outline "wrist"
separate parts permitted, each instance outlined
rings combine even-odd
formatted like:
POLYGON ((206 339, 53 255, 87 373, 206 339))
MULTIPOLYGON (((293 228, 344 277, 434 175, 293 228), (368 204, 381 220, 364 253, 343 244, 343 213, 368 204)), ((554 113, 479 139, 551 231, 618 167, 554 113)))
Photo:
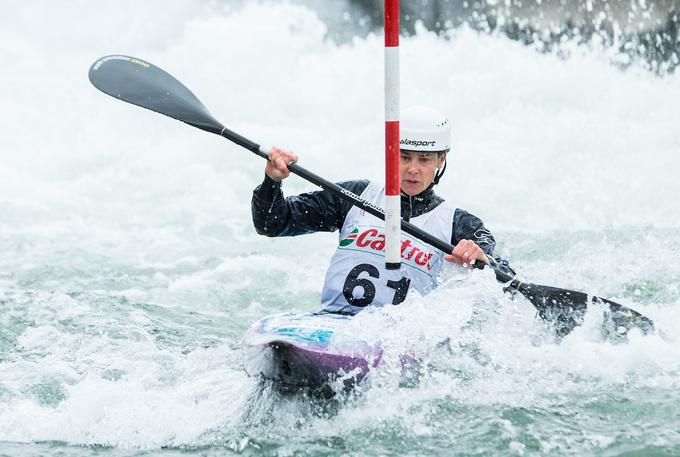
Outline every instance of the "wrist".
POLYGON ((281 182, 273 179, 265 173, 264 178, 262 182, 255 190, 255 195, 260 199, 264 201, 273 202, 281 197, 281 182))
POLYGON ((277 179, 273 176, 266 170, 265 171, 265 182, 273 183, 277 183, 281 182, 282 179, 277 179))

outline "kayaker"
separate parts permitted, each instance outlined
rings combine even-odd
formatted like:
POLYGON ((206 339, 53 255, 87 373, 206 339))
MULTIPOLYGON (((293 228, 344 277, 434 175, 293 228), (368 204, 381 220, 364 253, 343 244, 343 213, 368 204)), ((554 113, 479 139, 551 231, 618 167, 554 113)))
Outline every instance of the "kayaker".
MULTIPOLYGON (((436 276, 441 272, 445 261, 472 268, 474 262, 492 259, 503 270, 514 274, 508 263, 494 254, 495 240, 479 218, 461 209, 451 208, 433 190, 443 175, 450 146, 450 123, 444 115, 432 108, 415 106, 402 111, 400 122, 400 159, 401 215, 403 219, 444 240, 449 240, 456 248, 448 255, 403 232, 401 249, 402 265, 401 270, 386 270, 384 260, 384 222, 324 190, 284 198, 281 188, 281 181, 289 176, 288 164, 299 160, 295 154, 275 147, 270 150, 264 180, 254 191, 252 202, 252 217, 257 233, 271 237, 292 236, 315 232, 340 230, 339 245, 327 271, 321 297, 323 311, 344 314, 355 314, 370 305, 400 304, 411 288, 425 295, 437 286, 436 276)), ((366 180, 352 180, 337 184, 381 208, 384 202, 384 185, 366 180)))

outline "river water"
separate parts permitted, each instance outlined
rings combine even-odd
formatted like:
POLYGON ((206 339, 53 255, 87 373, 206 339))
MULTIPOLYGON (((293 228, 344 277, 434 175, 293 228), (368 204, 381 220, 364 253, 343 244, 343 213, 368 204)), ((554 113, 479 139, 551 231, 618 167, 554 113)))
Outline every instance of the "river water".
MULTIPOLYGON (((421 29, 402 40, 401 105, 430 104, 448 112, 455 132, 449 167, 438 191, 449 202, 481 217, 499 240, 499 251, 527 280, 591 292, 626 304, 653 318, 664 335, 643 336, 634 331, 626 344, 604 341, 600 335, 601 309, 587 315, 585 324, 556 345, 525 299, 505 297, 490 272, 448 272, 438 290, 426 297, 411 297, 398 307, 360 316, 365 327, 379 334, 386 349, 385 363, 358 392, 327 402, 281 393, 246 376, 241 367, 240 339, 254 319, 277 312, 317 310, 324 272, 338 239, 331 233, 275 240, 257 236, 250 222, 250 192, 261 180, 264 162, 221 138, 105 96, 88 84, 87 69, 99 56, 114 53, 132 54, 161 66, 189 86, 221 122, 257 142, 288 147, 301 154, 301 164, 331 180, 381 179, 383 129, 382 38, 372 34, 339 44, 325 39, 327 25, 307 6, 283 3, 239 3, 238 8, 196 1, 173 4, 158 0, 143 2, 7 2, 0 17, 0 310, 0 455, 126 456, 139 455, 498 455, 643 456, 680 455, 680 179, 680 79, 676 74, 661 78, 634 65, 623 72, 611 64, 610 50, 575 46, 568 60, 537 52, 514 41, 459 28, 444 38, 421 29), (416 350, 425 362, 417 380, 404 380, 397 369, 399 353, 416 350)), ((283 186, 289 195, 314 188, 294 176, 283 186)))

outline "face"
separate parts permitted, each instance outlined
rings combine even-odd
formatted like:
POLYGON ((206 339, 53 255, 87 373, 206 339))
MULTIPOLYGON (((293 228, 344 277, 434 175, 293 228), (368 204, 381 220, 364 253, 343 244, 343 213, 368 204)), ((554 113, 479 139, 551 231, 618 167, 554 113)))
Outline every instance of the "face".
POLYGON ((409 196, 414 196, 425 190, 433 181, 437 167, 441 168, 445 160, 446 153, 435 154, 431 153, 413 152, 402 150, 400 152, 400 178, 401 190, 409 196))

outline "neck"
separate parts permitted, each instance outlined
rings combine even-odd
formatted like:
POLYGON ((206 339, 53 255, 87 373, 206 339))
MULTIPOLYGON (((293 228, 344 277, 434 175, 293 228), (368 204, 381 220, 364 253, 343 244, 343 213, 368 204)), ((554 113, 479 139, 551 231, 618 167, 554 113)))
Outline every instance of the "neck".
POLYGON ((417 217, 424 213, 430 211, 443 201, 443 199, 435 194, 433 189, 433 185, 430 185, 427 189, 416 195, 409 195, 402 191, 401 194, 401 214, 404 219, 408 221, 413 217, 417 217))

